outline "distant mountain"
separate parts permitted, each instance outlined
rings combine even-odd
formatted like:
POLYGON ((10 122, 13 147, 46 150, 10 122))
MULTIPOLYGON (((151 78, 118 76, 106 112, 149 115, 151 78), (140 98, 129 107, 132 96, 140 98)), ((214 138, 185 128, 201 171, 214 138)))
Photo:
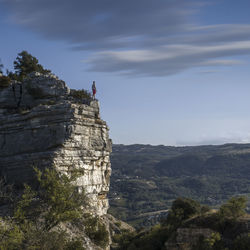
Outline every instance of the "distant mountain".
POLYGON ((111 156, 112 169, 110 199, 110 213, 137 226, 154 224, 161 216, 161 210, 165 211, 171 206, 171 202, 178 197, 187 197, 195 199, 202 203, 215 207, 220 204, 231 196, 239 194, 250 195, 250 144, 228 144, 216 146, 211 145, 205 146, 175 147, 159 145, 160 146, 133 144, 135 145, 113 145, 113 152, 111 156), (148 216, 148 212, 157 212, 152 216, 148 216))

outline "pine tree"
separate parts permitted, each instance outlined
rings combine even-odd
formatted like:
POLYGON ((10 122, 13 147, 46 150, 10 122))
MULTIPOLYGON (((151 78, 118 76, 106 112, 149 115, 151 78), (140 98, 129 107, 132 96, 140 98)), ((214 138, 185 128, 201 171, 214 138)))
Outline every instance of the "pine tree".
POLYGON ((38 59, 35 57, 34 57, 26 51, 22 51, 22 52, 18 54, 18 56, 14 62, 14 64, 15 74, 21 79, 22 79, 28 74, 35 71, 37 72, 44 73, 48 73, 52 71, 45 69, 44 69, 42 65, 38 63, 38 59))
MULTIPOLYGON (((0 74, 3 74, 3 64, 0 63, 0 74)), ((1 59, 0 61, 1 63, 1 59)))

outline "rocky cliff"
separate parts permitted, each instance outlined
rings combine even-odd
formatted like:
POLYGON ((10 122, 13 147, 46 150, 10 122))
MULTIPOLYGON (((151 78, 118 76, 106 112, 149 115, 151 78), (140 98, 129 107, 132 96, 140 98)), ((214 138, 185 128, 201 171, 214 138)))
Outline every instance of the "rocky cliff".
POLYGON ((108 125, 100 118, 99 105, 98 101, 89 99, 80 99, 75 97, 65 83, 52 74, 43 75, 39 73, 32 73, 25 79, 23 83, 14 82, 7 88, 0 90, 0 175, 5 178, 8 183, 21 184, 25 182, 32 182, 32 172, 34 166, 41 168, 49 167, 53 167, 64 173, 69 174, 73 171, 77 171, 81 174, 75 183, 79 190, 84 189, 90 199, 90 203, 94 211, 99 215, 103 215, 107 213, 108 205, 108 200, 106 196, 109 189, 111 169, 109 157, 111 152, 111 141, 108 134, 108 125))

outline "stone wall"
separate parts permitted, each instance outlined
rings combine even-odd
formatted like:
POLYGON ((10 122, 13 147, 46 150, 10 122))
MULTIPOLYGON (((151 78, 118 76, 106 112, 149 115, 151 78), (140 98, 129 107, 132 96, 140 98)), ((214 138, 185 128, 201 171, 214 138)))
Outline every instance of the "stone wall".
POLYGON ((82 174, 75 183, 80 189, 84 189, 89 197, 92 208, 99 215, 106 214, 108 207, 108 201, 106 195, 109 190, 109 178, 111 173, 111 169, 109 157, 111 152, 111 141, 108 134, 108 126, 100 117, 98 100, 76 100, 70 95, 70 91, 64 82, 60 80, 52 74, 42 75, 38 73, 33 73, 22 83, 13 82, 11 86, 0 91, 0 175, 6 179, 8 183, 13 182, 19 184, 32 181, 32 174, 34 165, 40 168, 53 167, 62 172, 68 174, 77 169, 82 174))

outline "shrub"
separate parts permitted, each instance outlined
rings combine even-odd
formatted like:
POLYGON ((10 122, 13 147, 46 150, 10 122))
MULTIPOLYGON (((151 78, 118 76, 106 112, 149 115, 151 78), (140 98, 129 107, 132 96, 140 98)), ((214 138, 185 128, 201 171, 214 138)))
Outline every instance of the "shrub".
POLYGON ((249 250, 250 244, 250 234, 245 234, 247 235, 241 235, 236 238, 233 243, 232 250, 249 250))
POLYGON ((241 197, 233 197, 227 201, 228 202, 224 204, 220 207, 219 214, 220 218, 223 219, 231 219, 235 220, 246 213, 245 211, 246 209, 247 198, 243 196, 239 196, 241 197))
POLYGON ((118 221, 114 223, 116 226, 120 228, 121 226, 121 221, 118 221))
POLYGON ((92 217, 91 215, 87 214, 86 216, 85 214, 85 219, 84 224, 85 228, 85 232, 89 237, 91 239, 98 245, 104 248, 104 247, 108 245, 109 241, 109 234, 104 224, 96 217, 92 217))
POLYGON ((3 72, 3 66, 4 68, 3 64, 0 63, 0 74, 4 73, 3 72))
POLYGON ((0 217, 0 250, 16 249, 20 249, 20 245, 22 244, 24 237, 24 235, 20 228, 14 223, 8 220, 9 221, 3 221, 0 217))
POLYGON ((52 169, 46 169, 42 172, 36 168, 37 177, 40 185, 39 198, 42 202, 46 212, 44 216, 45 220, 45 228, 48 230, 55 226, 59 223, 73 220, 81 217, 82 213, 82 206, 87 206, 87 200, 86 196, 84 192, 79 193, 76 187, 72 185, 72 181, 74 181, 77 176, 73 174, 71 178, 63 174, 59 174, 56 170, 52 169))
POLYGON ((5 88, 9 86, 11 82, 11 79, 7 76, 0 76, 0 89, 3 88, 5 88))
POLYGON ((185 198, 177 198, 173 203, 171 209, 165 222, 162 223, 173 225, 171 226, 176 227, 177 227, 185 220, 193 216, 194 215, 199 214, 201 211, 201 206, 198 202, 191 199, 185 198))
POLYGON ((8 184, 8 186, 5 182, 4 179, 0 177, 0 205, 7 204, 13 201, 14 200, 13 189, 13 185, 8 184))
POLYGON ((203 216, 211 210, 209 206, 207 205, 202 205, 200 209, 200 215, 203 216))
POLYGON ((196 201, 188 198, 177 198, 173 203, 171 208, 173 212, 174 211, 178 209, 182 209, 183 211, 184 220, 185 219, 187 219, 196 214, 200 212, 201 205, 196 201))
POLYGON ((68 242, 65 247, 65 250, 84 250, 86 249, 82 246, 82 242, 80 240, 76 239, 73 240, 68 242))
POLYGON ((212 235, 208 238, 203 237, 205 236, 200 236, 198 241, 194 244, 193 245, 191 249, 194 250, 225 250, 224 244, 222 240, 221 239, 221 235, 218 233, 212 233, 212 235))
MULTIPOLYGON (((45 169, 43 172, 37 169, 35 169, 39 185, 38 190, 34 190, 30 186, 25 184, 23 193, 18 201, 15 205, 14 214, 12 218, 4 221, 0 219, 0 250, 15 249, 77 249, 81 250, 83 249, 81 240, 77 238, 69 241, 70 237, 66 232, 55 227, 61 222, 71 222, 76 219, 81 218, 83 211, 82 207, 86 205, 87 201, 84 192, 80 193, 72 183, 78 175, 74 172, 70 178, 63 174, 59 174, 55 169, 45 169)), ((107 233, 104 226, 98 223, 98 230, 96 230, 94 237, 97 241, 103 243, 107 233)))
POLYGON ((165 249, 164 244, 168 238, 169 235, 168 228, 160 225, 157 225, 147 231, 142 231, 137 233, 133 232, 127 232, 122 234, 113 236, 114 242, 118 242, 119 246, 119 250, 135 249, 148 250, 165 249))
POLYGON ((71 96, 76 99, 78 100, 87 99, 91 99, 91 93, 86 90, 82 89, 83 90, 79 90, 71 89, 70 92, 70 96, 71 96))

